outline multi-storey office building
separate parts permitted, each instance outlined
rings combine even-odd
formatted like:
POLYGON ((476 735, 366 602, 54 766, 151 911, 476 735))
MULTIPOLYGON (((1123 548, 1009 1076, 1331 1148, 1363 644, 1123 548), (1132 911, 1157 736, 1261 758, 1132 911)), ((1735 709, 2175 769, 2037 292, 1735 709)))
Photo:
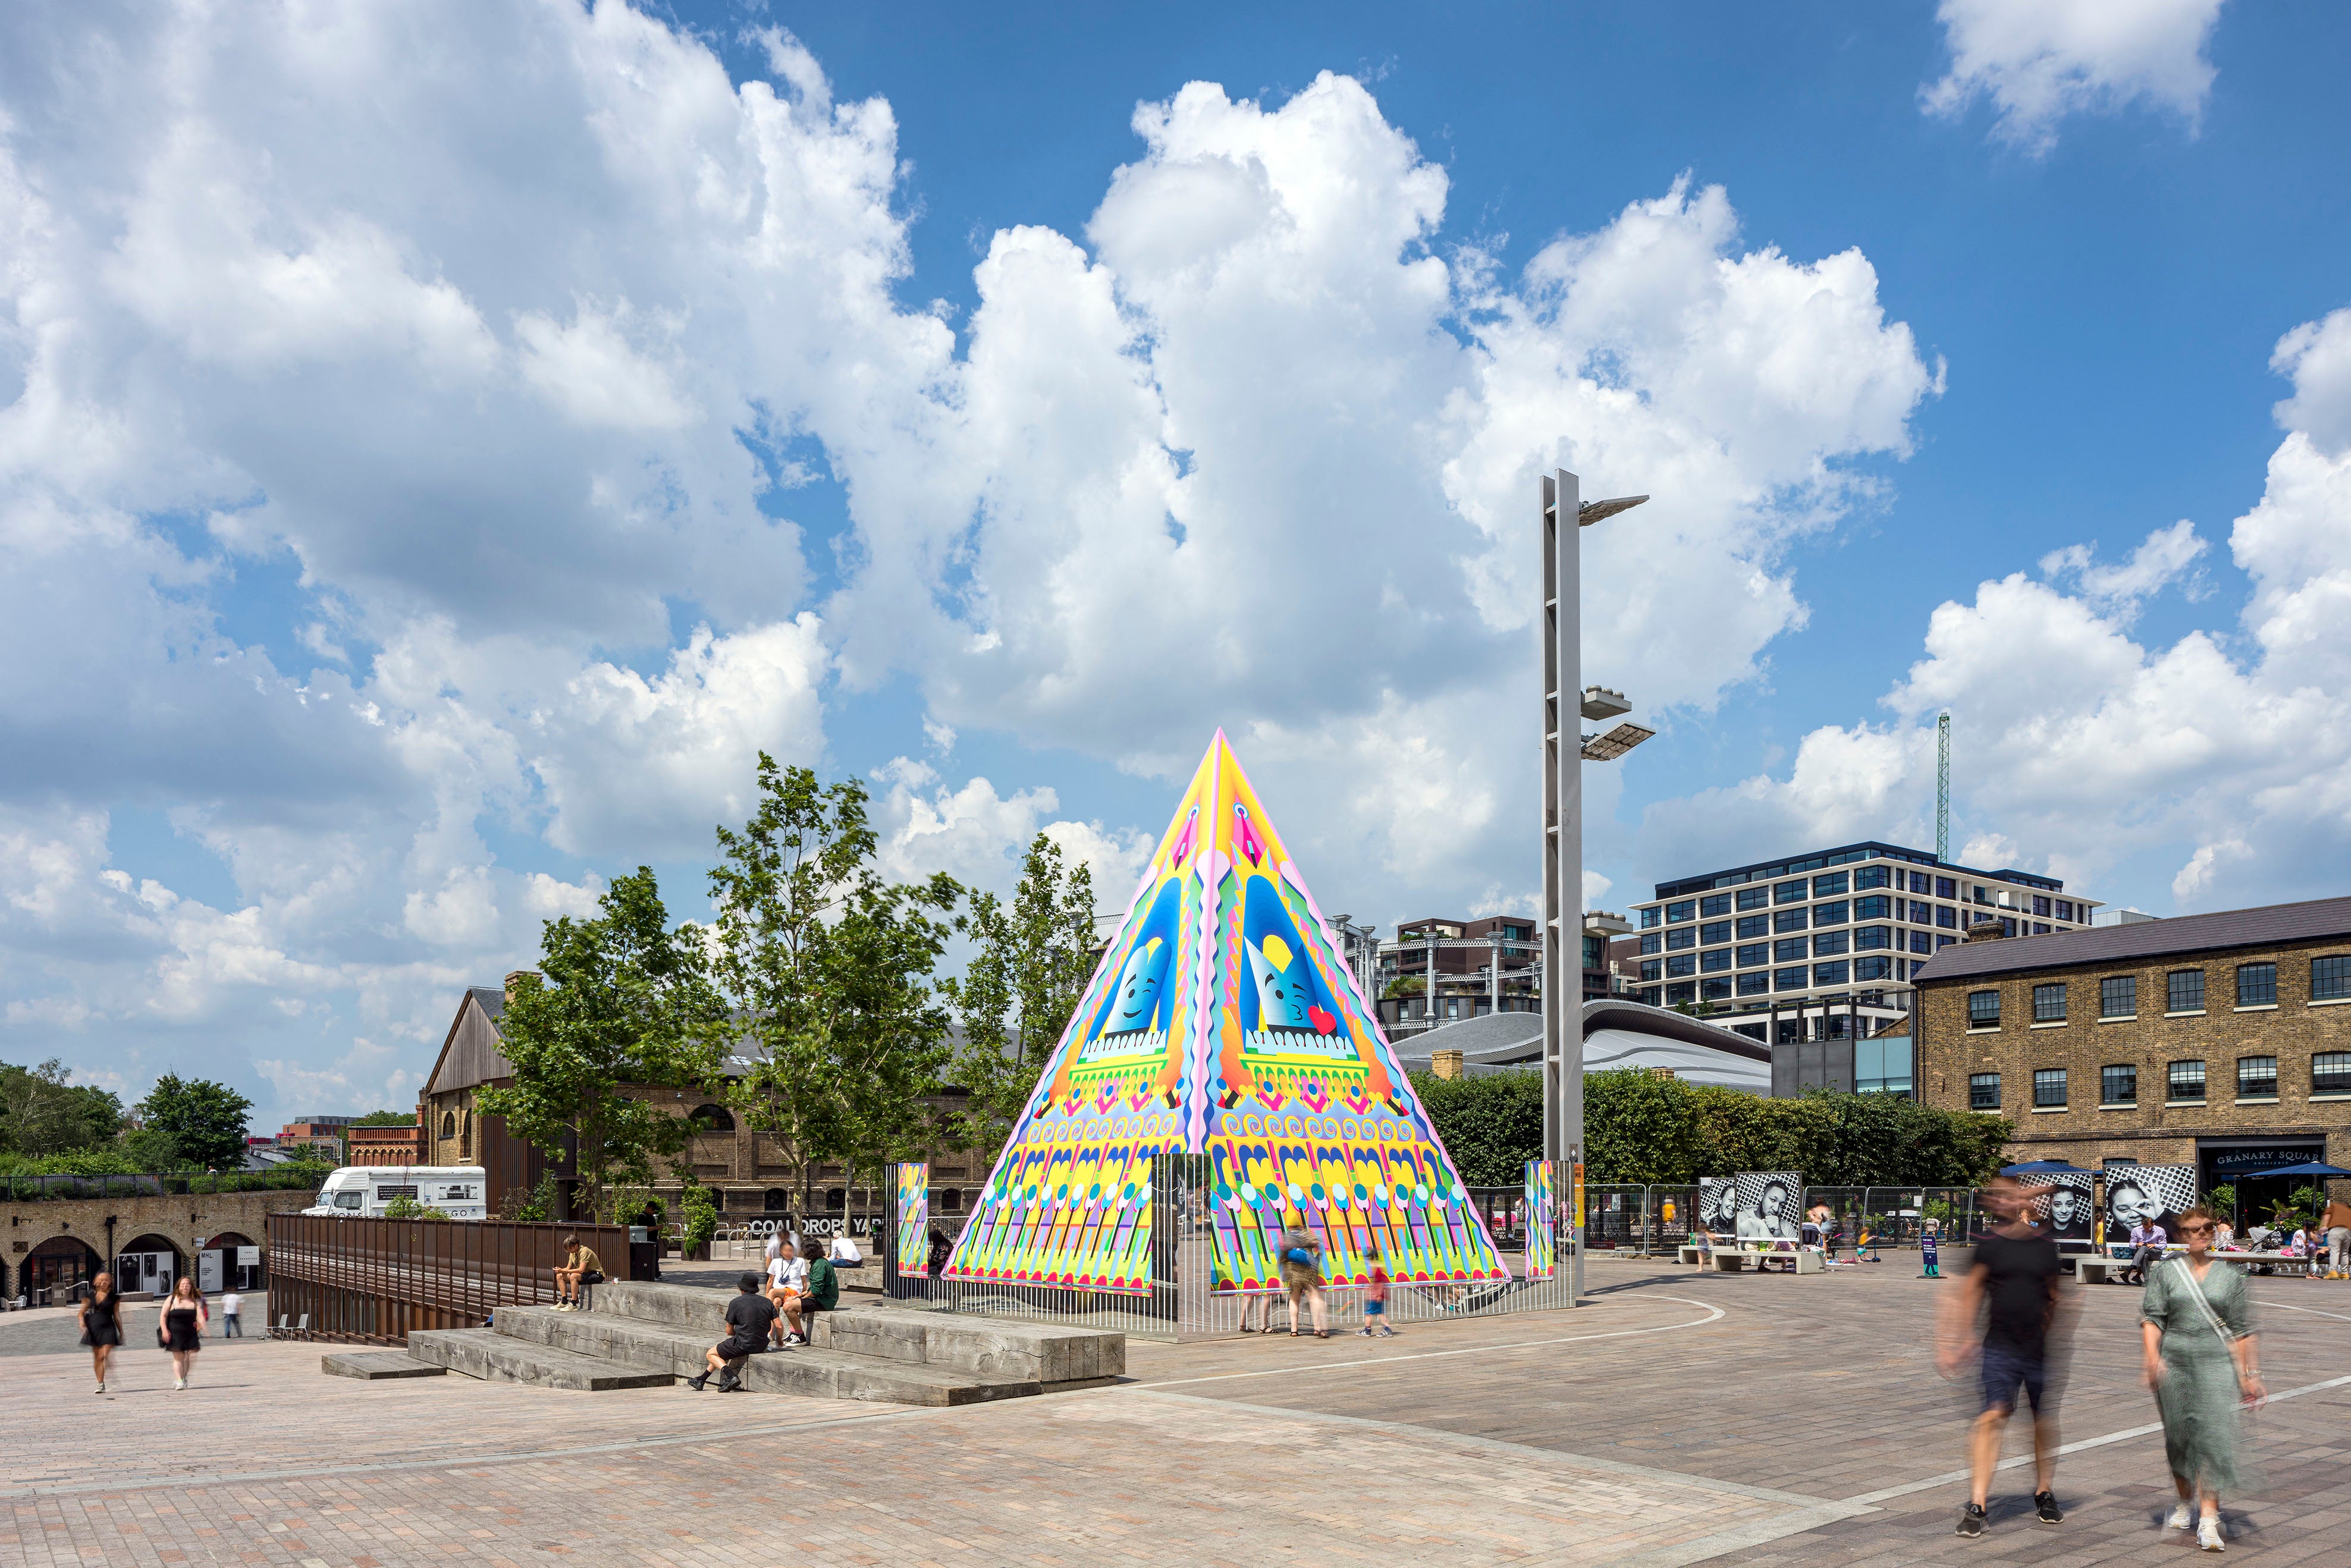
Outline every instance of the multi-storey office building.
POLYGON ((2288 1178, 2257 1190, 2241 1181, 2246 1173, 2314 1160, 2351 1163, 2351 897, 2155 920, 2022 940, 1970 941, 1936 956, 1912 976, 1919 997, 1913 1021, 1921 1100, 1932 1104, 2011 1117, 2019 1129, 2010 1146, 2018 1159, 2064 1158, 2090 1170, 2136 1164, 2197 1165, 2202 1188, 2232 1182, 2249 1215, 2301 1184, 2288 1178))
POLYGON ((1876 1034, 1885 1021, 1906 1011, 1913 968, 1960 939, 1970 925, 1989 920, 2009 936, 2044 935, 2090 926, 2098 902, 2068 894, 2062 880, 2015 870, 1987 871, 1939 862, 1927 852, 1869 841, 1657 883, 1654 899, 1635 906, 1641 944, 1637 999, 1669 1008, 1690 1002, 1721 1012, 1761 1015, 1729 1026, 1763 1040, 1776 1019, 1783 1041, 1813 1032, 1876 1034))

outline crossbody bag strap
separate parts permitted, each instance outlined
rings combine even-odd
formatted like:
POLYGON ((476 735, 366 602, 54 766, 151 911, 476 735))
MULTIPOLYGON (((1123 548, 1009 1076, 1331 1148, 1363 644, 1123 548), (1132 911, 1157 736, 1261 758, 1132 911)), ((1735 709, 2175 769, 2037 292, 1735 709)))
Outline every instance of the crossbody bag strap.
MULTIPOLYGON (((2223 1324, 2213 1311, 2186 1259, 2177 1260, 2179 1272, 2190 1295, 2206 1322, 2225 1346, 2232 1346, 2236 1338, 2223 1324)), ((2213 1267, 2226 1266, 2216 1262, 2213 1267)))

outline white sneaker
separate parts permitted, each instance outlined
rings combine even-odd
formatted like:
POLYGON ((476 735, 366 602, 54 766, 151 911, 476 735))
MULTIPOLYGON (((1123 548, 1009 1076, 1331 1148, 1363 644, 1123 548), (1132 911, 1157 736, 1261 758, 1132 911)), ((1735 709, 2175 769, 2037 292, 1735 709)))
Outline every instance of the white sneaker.
POLYGON ((106 1390, 106 1385, 102 1380, 96 1385, 96 1393, 102 1396, 106 1390))
POLYGON ((185 1379, 182 1378, 175 1378, 174 1383, 174 1386, 175 1390, 184 1390, 186 1386, 185 1379))
POLYGON ((2218 1552, 2226 1550, 2216 1516, 2206 1516, 2201 1520, 2198 1532, 2198 1541, 2200 1550, 2210 1552, 2218 1552))
POLYGON ((2165 1528, 2167 1531, 2189 1531, 2194 1527, 2195 1515, 2190 1502, 2183 1500, 2176 1505, 2167 1519, 2165 1528))

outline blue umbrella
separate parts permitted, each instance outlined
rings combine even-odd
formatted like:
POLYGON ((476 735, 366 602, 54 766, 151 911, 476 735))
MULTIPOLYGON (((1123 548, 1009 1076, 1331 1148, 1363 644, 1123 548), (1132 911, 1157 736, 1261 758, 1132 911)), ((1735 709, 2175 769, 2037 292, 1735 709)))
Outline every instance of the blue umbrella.
POLYGON ((2318 1177, 2351 1178, 2351 1171, 2318 1161, 2310 1161, 2263 1171, 2247 1174, 2253 1177, 2312 1176, 2318 1177))
POLYGON ((2008 1176, 2070 1173, 2074 1174, 2093 1174, 2061 1159, 2022 1163, 2001 1168, 2001 1175, 2008 1176))

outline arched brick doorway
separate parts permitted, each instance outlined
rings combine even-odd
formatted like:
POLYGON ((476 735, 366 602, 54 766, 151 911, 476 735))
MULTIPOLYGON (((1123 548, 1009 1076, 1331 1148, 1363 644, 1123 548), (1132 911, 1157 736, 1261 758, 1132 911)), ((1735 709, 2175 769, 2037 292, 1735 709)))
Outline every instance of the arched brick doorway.
POLYGON ((182 1250, 168 1238, 148 1232, 119 1246, 113 1266, 119 1291, 127 1295, 149 1291, 159 1295, 169 1294, 173 1281, 187 1270, 182 1250))
POLYGON ((208 1295, 229 1291, 247 1291, 261 1289, 262 1271, 256 1244, 246 1235, 231 1231, 205 1238, 204 1250, 198 1255, 197 1272, 200 1290, 208 1295), (240 1261, 245 1250, 252 1250, 256 1260, 248 1265, 240 1261))
POLYGON ((18 1290, 35 1304, 60 1304, 73 1298, 75 1291, 103 1268, 99 1254, 79 1238, 57 1235, 37 1245, 22 1265, 18 1290))

